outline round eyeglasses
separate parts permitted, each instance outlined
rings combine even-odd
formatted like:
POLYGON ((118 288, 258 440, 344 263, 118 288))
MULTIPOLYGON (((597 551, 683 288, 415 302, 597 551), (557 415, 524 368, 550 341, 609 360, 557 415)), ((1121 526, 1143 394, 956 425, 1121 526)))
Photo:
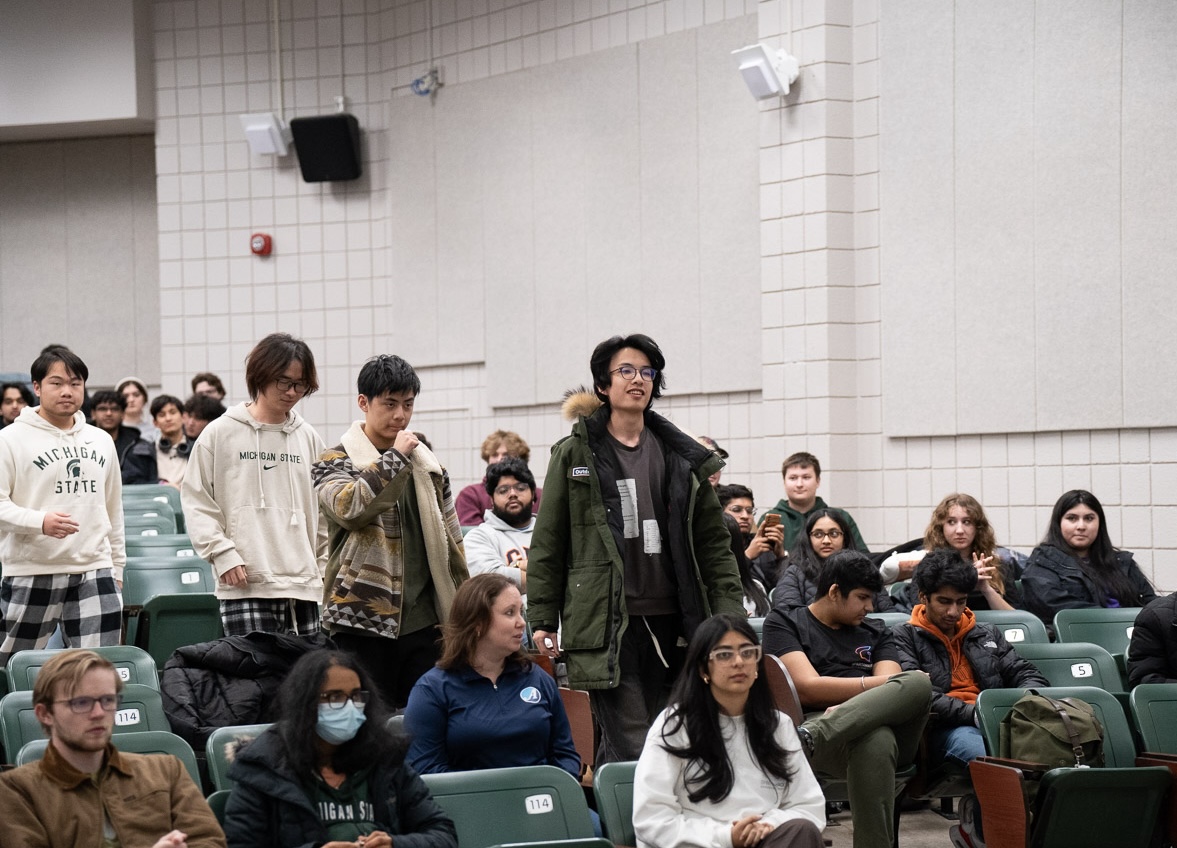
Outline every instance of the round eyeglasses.
POLYGON ((831 540, 835 540, 840 539, 843 535, 842 531, 838 529, 832 529, 827 531, 819 530, 815 530, 811 531, 810 536, 812 539, 820 541, 827 538, 831 540))
POLYGON ((530 486, 525 483, 517 483, 513 484, 506 484, 498 486, 494 491, 497 496, 506 496, 513 492, 520 495, 530 491, 530 486))
POLYGON ((624 364, 609 372, 611 374, 616 373, 626 380, 632 380, 636 376, 640 374, 641 378, 647 382, 653 382, 656 378, 658 374, 658 370, 650 366, 638 368, 628 364, 624 364))

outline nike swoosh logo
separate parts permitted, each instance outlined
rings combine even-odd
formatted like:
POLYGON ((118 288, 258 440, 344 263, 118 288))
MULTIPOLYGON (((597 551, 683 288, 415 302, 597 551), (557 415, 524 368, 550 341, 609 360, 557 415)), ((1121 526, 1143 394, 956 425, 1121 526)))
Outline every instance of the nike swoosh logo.
POLYGON ((276 467, 276 465, 263 465, 263 470, 270 470, 276 467))

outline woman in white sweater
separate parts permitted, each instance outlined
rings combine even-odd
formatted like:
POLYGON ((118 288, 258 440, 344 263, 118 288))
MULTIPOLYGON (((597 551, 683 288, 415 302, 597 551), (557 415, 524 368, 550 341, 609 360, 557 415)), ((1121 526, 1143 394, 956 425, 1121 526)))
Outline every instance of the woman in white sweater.
POLYGON ((633 820, 639 848, 821 848, 825 800, 802 749, 791 719, 776 710, 767 685, 758 675, 761 646, 745 618, 718 614, 702 624, 692 638, 682 670, 671 694, 669 706, 654 721, 640 757, 635 778, 633 820))

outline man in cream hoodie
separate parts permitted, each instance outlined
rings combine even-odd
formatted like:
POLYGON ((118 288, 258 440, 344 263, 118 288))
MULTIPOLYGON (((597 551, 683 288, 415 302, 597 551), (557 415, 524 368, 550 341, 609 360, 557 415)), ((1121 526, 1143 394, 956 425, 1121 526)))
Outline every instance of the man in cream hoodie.
POLYGON ((121 585, 125 556, 120 468, 111 436, 88 424, 80 411, 89 370, 81 358, 66 347, 50 345, 33 363, 30 370, 40 406, 24 408, 14 423, 0 432, 0 562, 4 563, 0 589, 0 668, 16 651, 44 647, 59 623, 66 646, 87 648, 118 644, 121 630, 121 585))
POLYGON ((292 409, 302 398, 318 389, 314 357, 306 343, 281 332, 263 338, 246 358, 246 382, 252 401, 236 405, 206 427, 193 447, 181 491, 186 523, 195 551, 212 565, 218 580, 217 589, 225 635, 242 635, 256 631, 311 635, 319 631, 317 602, 322 592, 322 576, 326 558, 326 528, 322 525, 311 479, 311 465, 325 447, 317 433, 292 409))

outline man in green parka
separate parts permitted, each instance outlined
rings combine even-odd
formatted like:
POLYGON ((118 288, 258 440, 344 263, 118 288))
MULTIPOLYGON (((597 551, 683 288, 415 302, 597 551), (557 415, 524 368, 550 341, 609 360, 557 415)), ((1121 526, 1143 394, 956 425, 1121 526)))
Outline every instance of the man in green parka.
POLYGON ((575 421, 572 434, 554 445, 529 556, 528 615, 539 652, 554 657, 563 652, 571 686, 589 690, 593 712, 602 732, 596 763, 637 759, 652 721, 663 707, 686 641, 701 622, 715 613, 744 614, 741 584, 719 502, 707 478, 722 466, 722 460, 648 407, 664 389, 664 355, 648 335, 613 336, 596 347, 590 359, 595 394, 575 392, 564 402, 564 415, 575 421))

